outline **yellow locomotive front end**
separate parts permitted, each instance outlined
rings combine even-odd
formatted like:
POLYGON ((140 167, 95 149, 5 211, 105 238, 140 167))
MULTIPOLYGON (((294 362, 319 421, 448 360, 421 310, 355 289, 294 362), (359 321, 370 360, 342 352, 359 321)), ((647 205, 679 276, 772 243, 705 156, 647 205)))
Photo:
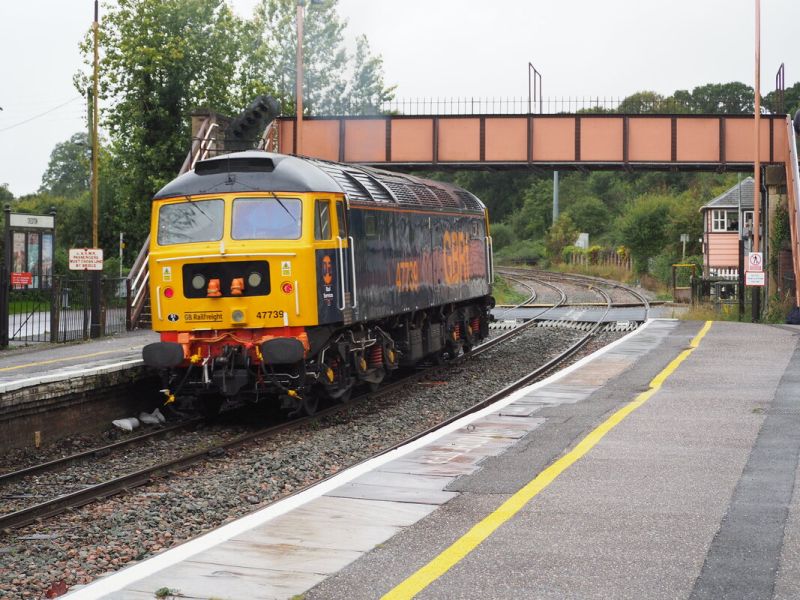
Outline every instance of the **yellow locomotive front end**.
POLYGON ((301 395, 308 382, 305 361, 312 355, 319 332, 320 302, 325 303, 325 289, 318 289, 331 274, 325 259, 343 248, 339 227, 344 228, 344 195, 326 192, 248 190, 157 196, 152 205, 149 265, 152 326, 161 336, 161 341, 147 346, 142 353, 146 364, 169 373, 165 386, 171 399, 178 391, 189 393, 216 411, 224 399, 250 395, 256 400, 265 395, 282 396, 288 408, 302 401, 301 395))

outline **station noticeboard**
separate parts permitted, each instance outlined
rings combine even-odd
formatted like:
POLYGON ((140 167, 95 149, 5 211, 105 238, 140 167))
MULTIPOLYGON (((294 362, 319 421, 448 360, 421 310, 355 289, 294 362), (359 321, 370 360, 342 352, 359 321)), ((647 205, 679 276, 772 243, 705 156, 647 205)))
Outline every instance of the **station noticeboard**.
POLYGON ((6 207, 6 224, 5 228, 6 260, 9 267, 9 284, 15 288, 30 288, 43 289, 50 288, 52 284, 55 224, 55 214, 41 215, 13 213, 6 207))
POLYGON ((98 248, 71 248, 69 251, 69 269, 84 271, 88 270, 95 271, 101 271, 103 268, 103 250, 98 248))
POLYGON ((765 273, 762 271, 749 271, 745 273, 745 286, 754 286, 761 287, 765 286, 765 273))

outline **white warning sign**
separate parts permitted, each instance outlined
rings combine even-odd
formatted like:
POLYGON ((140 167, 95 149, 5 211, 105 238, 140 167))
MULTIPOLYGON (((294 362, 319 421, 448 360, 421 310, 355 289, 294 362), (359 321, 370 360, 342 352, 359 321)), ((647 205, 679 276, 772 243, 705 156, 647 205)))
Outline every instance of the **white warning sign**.
POLYGON ((291 261, 282 261, 281 264, 281 274, 284 278, 285 277, 291 276, 292 272, 292 270, 291 261))
POLYGON ((96 248, 71 248, 69 251, 69 270, 94 270, 101 271, 103 268, 103 250, 96 248))

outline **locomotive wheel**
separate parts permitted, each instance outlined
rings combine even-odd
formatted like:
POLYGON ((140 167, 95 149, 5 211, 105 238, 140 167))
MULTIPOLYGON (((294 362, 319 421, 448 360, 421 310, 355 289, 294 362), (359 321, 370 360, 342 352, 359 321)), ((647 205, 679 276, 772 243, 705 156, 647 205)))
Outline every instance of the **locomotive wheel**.
POLYGON ((353 386, 352 386, 346 390, 338 399, 342 404, 347 404, 351 401, 352 397, 353 386))
POLYGON ((308 416, 313 416, 317 412, 319 405, 319 399, 317 395, 313 393, 305 393, 300 403, 300 411, 303 415, 308 416))

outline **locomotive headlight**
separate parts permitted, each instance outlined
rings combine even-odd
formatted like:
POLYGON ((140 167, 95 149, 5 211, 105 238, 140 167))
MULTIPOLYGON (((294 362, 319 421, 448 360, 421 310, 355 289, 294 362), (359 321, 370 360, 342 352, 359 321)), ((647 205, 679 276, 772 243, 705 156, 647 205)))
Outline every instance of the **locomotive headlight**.
POLYGON ((249 274, 247 280, 248 286, 252 288, 258 287, 261 284, 263 279, 260 273, 254 271, 249 274))
POLYGON ((191 283, 192 287, 196 290, 200 290, 205 288, 206 284, 206 278, 201 274, 197 274, 192 277, 191 283))
POLYGON ((240 309, 234 309, 231 314, 231 320, 235 323, 241 324, 245 322, 246 318, 245 312, 240 309))

